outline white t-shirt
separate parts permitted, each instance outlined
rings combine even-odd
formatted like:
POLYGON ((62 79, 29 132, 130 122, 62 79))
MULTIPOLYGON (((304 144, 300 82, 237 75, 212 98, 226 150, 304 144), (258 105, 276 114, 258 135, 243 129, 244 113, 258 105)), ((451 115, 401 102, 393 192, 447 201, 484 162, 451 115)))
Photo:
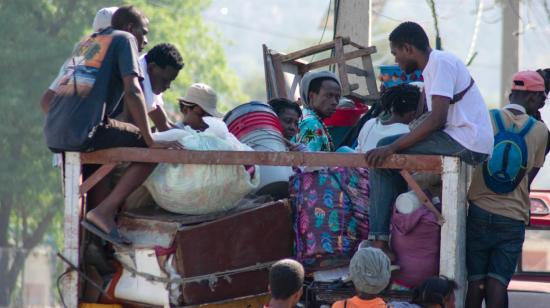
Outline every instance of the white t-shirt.
MULTIPOLYGON (((490 116, 486 105, 476 84, 474 84, 466 93, 460 101, 450 105, 444 130, 452 138, 467 149, 480 153, 491 154, 493 149, 493 138, 494 138, 490 116)), ((467 88, 470 82, 471 76, 463 62, 450 53, 437 50, 433 50, 430 54, 428 63, 423 71, 425 93, 428 110, 432 111, 432 96, 437 95, 451 98, 462 91, 467 88)))
POLYGON ((148 113, 156 109, 156 108, 164 105, 162 94, 154 94, 152 90, 151 82, 147 70, 147 62, 144 55, 142 55, 139 60, 140 67, 143 75, 142 88, 144 93, 146 108, 148 113))
POLYGON ((400 123, 395 123, 386 125, 382 124, 381 120, 377 118, 374 118, 369 120, 365 123, 360 131, 358 138, 358 144, 356 150, 364 153, 376 147, 378 143, 381 139, 386 137, 395 135, 408 133, 410 131, 408 125, 400 123))

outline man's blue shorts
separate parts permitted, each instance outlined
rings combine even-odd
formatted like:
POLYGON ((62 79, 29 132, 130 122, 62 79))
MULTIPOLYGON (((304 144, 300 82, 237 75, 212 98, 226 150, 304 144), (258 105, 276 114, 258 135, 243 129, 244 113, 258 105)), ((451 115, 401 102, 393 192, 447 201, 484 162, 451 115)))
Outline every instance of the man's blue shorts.
POLYGON ((500 215, 490 213, 470 202, 467 220, 466 259, 468 274, 468 281, 473 281, 480 280, 490 277, 495 279, 507 286, 515 271, 521 253, 525 235, 525 222, 513 219, 500 215))

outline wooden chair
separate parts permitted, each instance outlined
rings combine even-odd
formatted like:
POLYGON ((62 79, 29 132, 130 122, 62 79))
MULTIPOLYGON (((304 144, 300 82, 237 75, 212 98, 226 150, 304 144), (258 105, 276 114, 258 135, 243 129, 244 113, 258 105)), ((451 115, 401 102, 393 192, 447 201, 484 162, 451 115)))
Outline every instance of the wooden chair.
POLYGON ((299 86, 301 78, 305 73, 320 68, 336 66, 342 87, 342 96, 355 97, 370 105, 372 101, 379 99, 379 95, 371 57, 376 51, 376 46, 365 47, 353 42, 348 38, 342 37, 337 37, 333 41, 316 45, 286 54, 269 49, 264 43, 263 47, 265 78, 266 82, 267 98, 283 97, 292 100, 297 100, 299 96, 299 86), (358 83, 351 84, 347 76, 351 74, 364 78, 367 95, 362 95, 356 92, 360 87, 358 83), (308 63, 304 58, 322 53, 331 50, 330 56, 308 63), (347 63, 360 57, 362 68, 347 63))

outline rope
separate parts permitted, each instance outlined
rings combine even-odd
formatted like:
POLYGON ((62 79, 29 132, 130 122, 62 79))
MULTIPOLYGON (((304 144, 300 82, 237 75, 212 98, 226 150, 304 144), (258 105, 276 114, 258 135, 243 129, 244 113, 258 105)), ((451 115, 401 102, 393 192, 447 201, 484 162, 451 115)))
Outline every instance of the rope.
POLYGON ((133 275, 142 277, 149 281, 164 283, 169 285, 174 284, 180 284, 199 283, 207 280, 212 291, 214 291, 214 286, 218 279, 222 278, 231 283, 231 279, 229 276, 237 274, 259 270, 269 268, 277 261, 269 261, 271 262, 257 263, 257 264, 241 268, 208 274, 184 278, 167 278, 154 275, 142 272, 140 272, 134 268, 122 262, 121 263, 122 267, 133 275))
POLYGON ((71 262, 62 254, 59 252, 55 255, 60 258, 64 262, 68 265, 67 270, 60 275, 57 280, 56 284, 60 299, 62 303, 63 307, 67 308, 60 286, 60 282, 64 276, 68 275, 72 271, 76 271, 85 281, 89 283, 95 288, 103 295, 107 297, 108 299, 113 300, 113 298, 103 290, 104 289, 100 286, 76 266, 71 262))

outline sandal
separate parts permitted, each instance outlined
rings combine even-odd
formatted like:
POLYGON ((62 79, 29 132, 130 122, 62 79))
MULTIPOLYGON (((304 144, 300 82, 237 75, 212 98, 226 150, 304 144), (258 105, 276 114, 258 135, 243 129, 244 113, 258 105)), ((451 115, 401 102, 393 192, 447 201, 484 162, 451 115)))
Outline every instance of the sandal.
POLYGON ((85 220, 80 223, 85 229, 104 240, 109 242, 115 245, 127 248, 129 248, 132 246, 132 242, 124 237, 120 234, 117 228, 114 228, 108 233, 102 230, 96 225, 88 220, 85 220))

